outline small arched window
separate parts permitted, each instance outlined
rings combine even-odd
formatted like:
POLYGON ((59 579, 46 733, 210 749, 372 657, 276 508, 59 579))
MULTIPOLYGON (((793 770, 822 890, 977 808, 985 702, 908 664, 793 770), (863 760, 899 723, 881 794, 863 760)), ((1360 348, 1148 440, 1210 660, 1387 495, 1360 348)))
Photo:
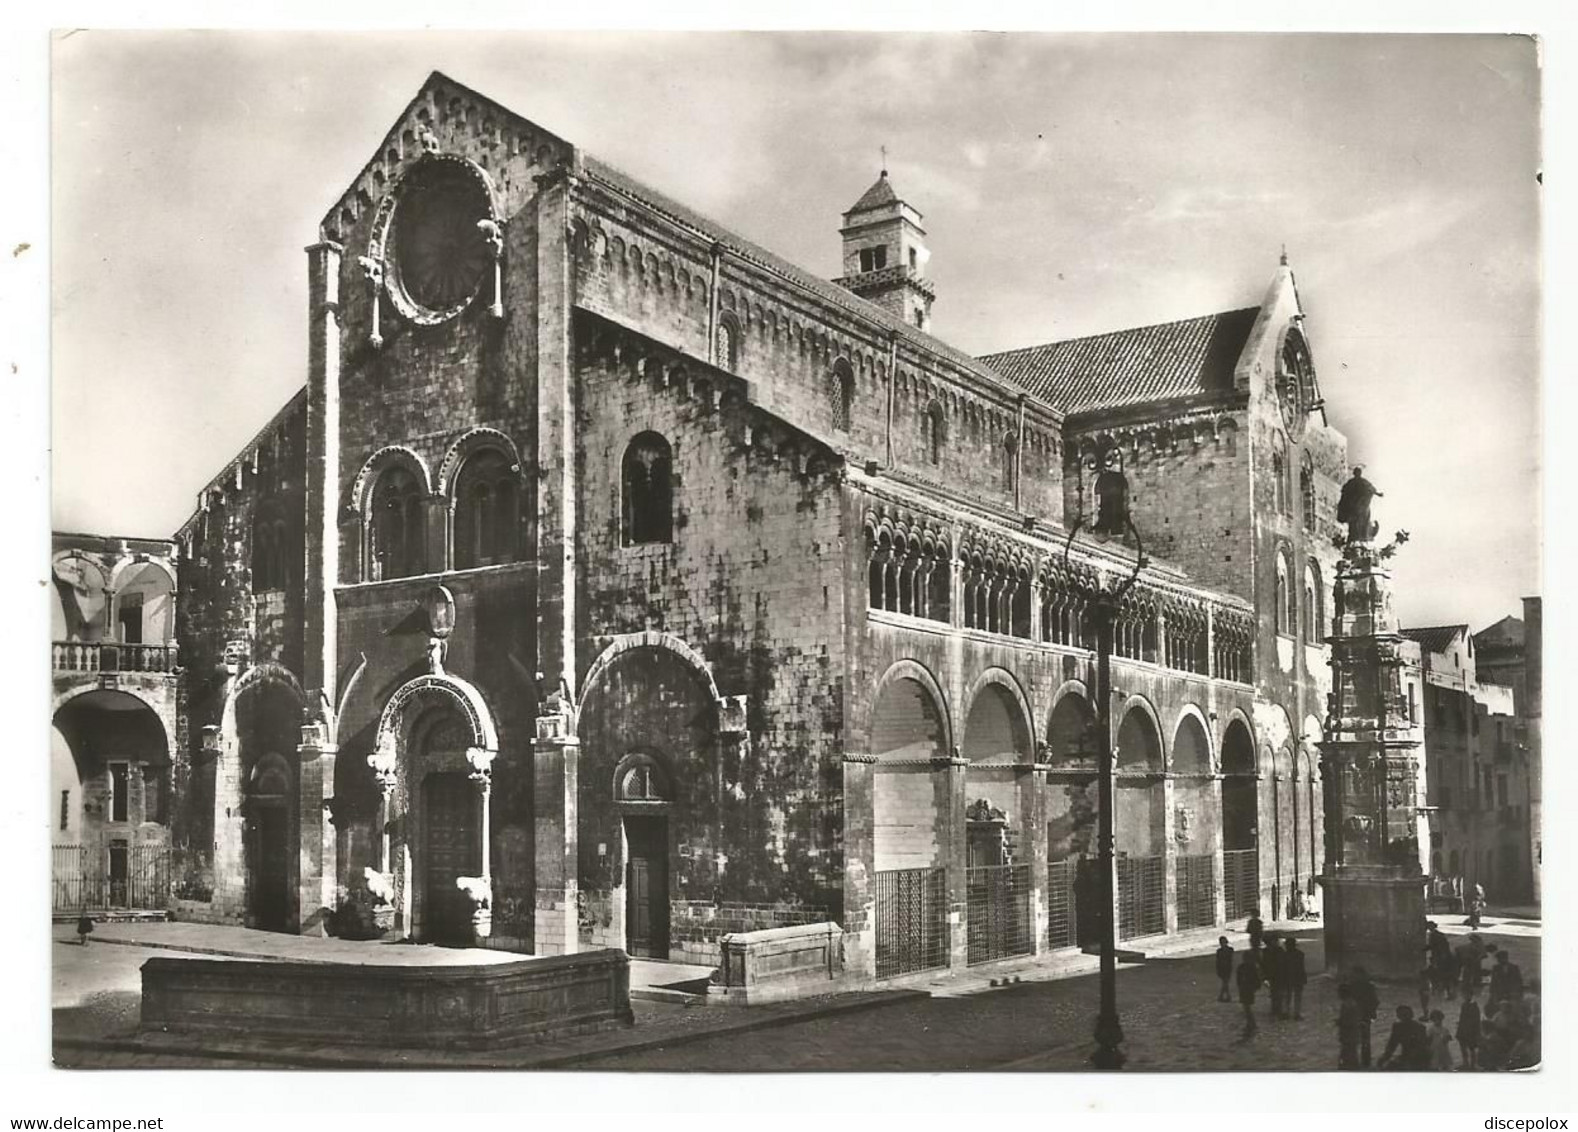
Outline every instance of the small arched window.
POLYGON ((1275 604, 1276 631, 1280 634, 1293 635, 1296 608, 1293 604, 1296 600, 1289 575, 1288 560, 1285 553, 1279 552, 1276 557, 1275 604))
POLYGON ((830 388, 830 395, 833 413, 833 422, 835 430, 842 432, 850 432, 856 383, 852 368, 846 359, 840 358, 834 365, 830 388))
POLYGON ((369 559, 373 581, 412 576, 424 572, 425 551, 424 493, 415 475, 405 467, 395 466, 387 469, 379 478, 372 493, 369 559))
POLYGON ((737 323, 732 316, 724 316, 719 319, 715 337, 715 365, 719 368, 732 371, 736 368, 738 357, 738 342, 739 332, 737 323))
POLYGON ((941 405, 934 401, 928 407, 925 418, 925 443, 927 458, 932 465, 941 465, 943 450, 946 444, 946 425, 945 416, 941 405))
POLYGON ((672 797, 666 775, 653 757, 643 754, 634 754, 621 761, 616 773, 615 789, 616 799, 623 802, 668 802, 672 797))
POLYGON ((1323 593, 1318 565, 1312 561, 1307 567, 1305 574, 1305 632, 1309 643, 1318 644, 1322 639, 1324 622, 1323 593))
POLYGON ((457 570, 515 561, 516 556, 518 516, 518 470, 506 455, 496 449, 484 449, 467 458, 456 478, 452 504, 454 511, 454 565, 457 570))
POLYGON ((623 505, 623 541, 625 545, 672 542, 672 455, 668 442, 656 432, 646 432, 634 437, 624 454, 622 471, 623 505))
POLYGON ((1306 530, 1316 530, 1317 516, 1315 482, 1313 468, 1310 458, 1306 455, 1300 473, 1299 483, 1303 525, 1306 530))
POLYGON ((1012 434, 1006 434, 1002 440, 1000 457, 1001 465, 1001 479, 1004 492, 1012 498, 1016 492, 1018 469, 1018 451, 1017 438, 1012 434))
POLYGON ((1284 442, 1279 433, 1274 441, 1271 463, 1271 476, 1273 483, 1274 507, 1276 514, 1285 515, 1289 513, 1289 503, 1287 489, 1287 461, 1284 442))

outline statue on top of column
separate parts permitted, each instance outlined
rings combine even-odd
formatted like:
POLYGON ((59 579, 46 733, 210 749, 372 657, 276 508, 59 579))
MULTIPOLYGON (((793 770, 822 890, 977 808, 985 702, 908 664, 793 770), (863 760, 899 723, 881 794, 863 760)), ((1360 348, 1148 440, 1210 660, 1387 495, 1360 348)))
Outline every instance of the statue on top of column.
POLYGON ((1372 540, 1380 525, 1371 516, 1371 499, 1385 495, 1363 476, 1363 466, 1354 466, 1351 479, 1344 484, 1339 500, 1337 511, 1337 520, 1347 524, 1349 544, 1372 540))

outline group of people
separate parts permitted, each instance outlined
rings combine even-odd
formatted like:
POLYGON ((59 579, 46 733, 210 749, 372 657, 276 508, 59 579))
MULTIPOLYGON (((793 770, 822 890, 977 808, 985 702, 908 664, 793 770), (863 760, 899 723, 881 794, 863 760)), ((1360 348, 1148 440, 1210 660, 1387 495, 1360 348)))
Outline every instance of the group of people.
MULTIPOLYGON (((1539 980, 1525 984, 1521 971, 1505 950, 1484 942, 1476 931, 1454 950, 1434 923, 1427 925, 1426 964, 1419 975, 1419 1017, 1409 1005, 1398 1005, 1385 1050, 1375 1063, 1378 1068, 1405 1070, 1496 1070, 1526 1068, 1540 1063, 1539 980), (1455 1029, 1448 1030, 1444 1010, 1430 1008, 1434 997, 1455 1001, 1462 996, 1455 1029), (1491 959, 1485 1008, 1478 1003, 1487 983, 1485 959, 1491 959), (1455 1041, 1460 1053, 1455 1060, 1451 1048, 1455 1041)), ((1371 1028, 1379 1009, 1379 994, 1363 967, 1355 967, 1339 986, 1339 1067, 1345 1069, 1371 1068, 1371 1028)))
POLYGON ((1257 911, 1248 921, 1249 947, 1240 958, 1235 971, 1233 949, 1226 936, 1219 937, 1219 947, 1216 953, 1216 971, 1221 984, 1217 1001, 1232 1002, 1230 987, 1235 984, 1245 1023, 1241 1040, 1248 1041, 1258 1030, 1254 1007, 1261 986, 1269 989, 1269 1016, 1275 1019, 1301 1020, 1303 996, 1308 979, 1305 954, 1291 934, 1280 940, 1267 938, 1257 911))

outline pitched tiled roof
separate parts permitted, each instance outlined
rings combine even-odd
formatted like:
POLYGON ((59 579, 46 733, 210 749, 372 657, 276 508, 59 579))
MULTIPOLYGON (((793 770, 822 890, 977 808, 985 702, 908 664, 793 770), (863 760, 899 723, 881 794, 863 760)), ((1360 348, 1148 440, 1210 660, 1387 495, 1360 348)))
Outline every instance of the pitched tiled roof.
POLYGON ((885 169, 874 184, 869 188, 848 212, 853 213, 877 208, 897 202, 898 198, 892 187, 885 169))
POLYGON ((1233 373, 1261 308, 1251 307, 1184 320, 1068 340, 983 356, 980 360, 1010 380, 1069 413, 1106 409, 1170 399, 1232 391, 1233 373))
POLYGON ((1467 634, 1468 628, 1467 624, 1401 629, 1402 635, 1418 642, 1428 651, 1438 653, 1444 652, 1450 645, 1455 636, 1467 634))
POLYGON ((1522 620, 1514 616, 1507 616, 1473 636, 1476 648, 1490 647, 1521 646, 1525 641, 1525 626, 1522 620))

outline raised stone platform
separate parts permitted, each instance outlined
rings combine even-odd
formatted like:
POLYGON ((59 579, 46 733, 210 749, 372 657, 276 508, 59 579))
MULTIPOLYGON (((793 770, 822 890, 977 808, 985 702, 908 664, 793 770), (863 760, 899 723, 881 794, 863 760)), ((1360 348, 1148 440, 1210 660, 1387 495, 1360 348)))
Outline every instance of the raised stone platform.
POLYGON ((142 1029, 178 1033, 245 1034, 257 1038, 432 1049, 485 1047, 548 1039, 631 1025, 628 960, 621 950, 603 950, 572 955, 477 965, 436 967, 232 960, 152 958, 142 966, 142 1029))
POLYGON ((837 923, 816 923, 724 935, 720 940, 721 961, 712 985, 708 987, 709 1001, 751 1004, 833 992, 843 975, 842 930, 837 923))

